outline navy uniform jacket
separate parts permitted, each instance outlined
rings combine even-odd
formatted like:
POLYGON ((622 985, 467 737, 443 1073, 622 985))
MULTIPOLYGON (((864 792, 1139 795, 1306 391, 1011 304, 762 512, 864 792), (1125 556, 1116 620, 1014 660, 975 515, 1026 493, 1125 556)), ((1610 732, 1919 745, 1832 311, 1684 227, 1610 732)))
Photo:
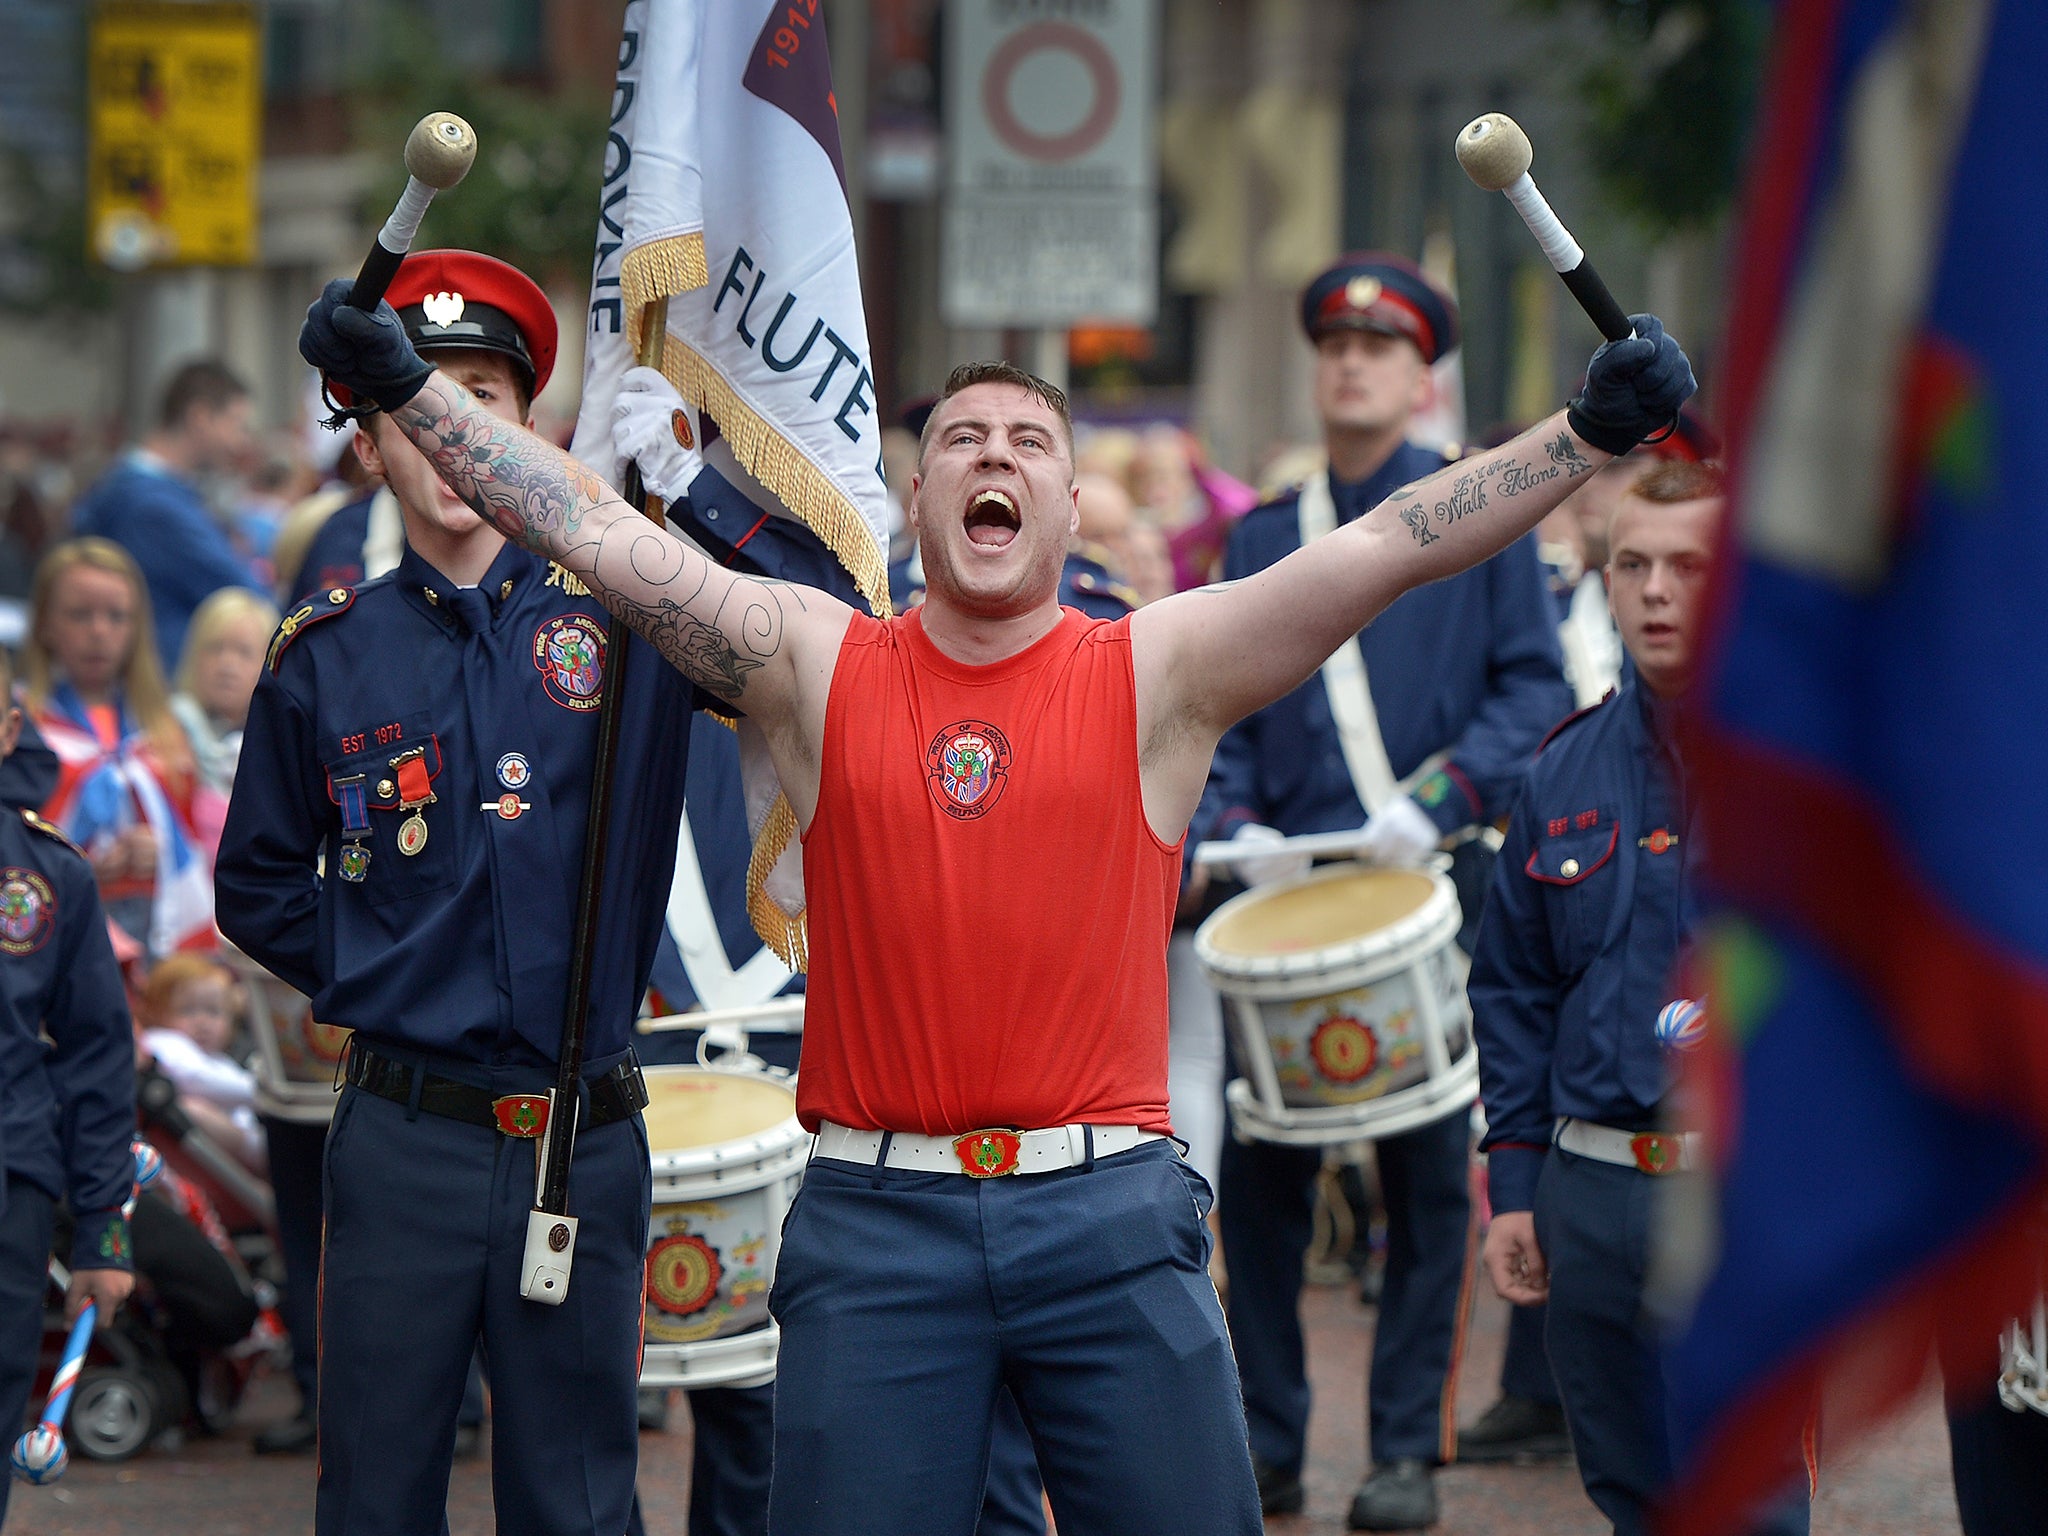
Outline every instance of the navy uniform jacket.
POLYGON ((0 806, 15 809, 37 809, 46 804, 54 793, 60 776, 60 769, 55 755, 25 712, 15 750, 0 760, 0 806))
MULTIPOLYGON (((1480 566, 1402 595, 1359 637, 1385 748, 1396 778, 1405 778, 1437 751, 1450 754, 1444 770, 1417 787, 1414 797, 1446 835, 1472 824, 1495 821, 1512 809, 1529 756, 1548 730, 1571 709, 1551 607, 1532 538, 1525 538, 1480 566)), ((1244 822, 1262 822, 1290 836, 1358 827, 1366 819, 1344 759, 1325 685, 1317 674, 1291 693, 1235 725, 1220 742, 1191 839, 1227 838, 1244 822)), ((1225 556, 1224 579, 1235 581, 1272 565, 1300 547, 1297 494, 1291 492, 1248 513, 1231 534, 1225 556)), ((1331 483, 1339 525, 1355 520, 1401 487, 1438 471, 1446 461, 1438 453, 1407 443, 1372 478, 1357 484, 1331 483)))
POLYGON ((356 499, 336 509, 325 521, 308 544, 288 607, 294 608, 334 587, 352 587, 362 583, 365 575, 364 547, 368 534, 372 502, 381 486, 373 485, 356 499))
POLYGON ((58 1200, 68 1199, 77 1219, 70 1259, 72 1268, 131 1268, 127 1230, 119 1208, 133 1190, 134 1164, 130 1148, 136 1125, 134 1032, 91 869, 86 859, 57 831, 27 811, 0 814, 0 987, 7 1009, 0 1037, 0 1153, 8 1177, 25 1179, 58 1200))
POLYGON ((1629 677, 1618 693, 1567 722, 1536 759, 1510 826, 1481 921, 1469 984, 1486 1114, 1490 1193, 1496 1210, 1529 1210, 1555 1119, 1564 1115, 1633 1131, 1656 1128, 1669 1076, 1654 1021, 1673 996, 1675 962, 1693 917, 1686 876, 1696 854, 1685 814, 1683 773, 1671 738, 1672 709, 1629 677))
POLYGON ((1142 604, 1138 593, 1113 574, 1098 545, 1085 544, 1068 552, 1063 563, 1059 600, 1062 606, 1074 608, 1090 617, 1112 621, 1125 617, 1142 604))
MULTIPOLYGON (((558 1055, 602 682, 610 676, 605 610, 568 573, 508 544, 473 593, 459 593, 412 550, 386 578, 317 595, 287 616, 254 697, 215 874, 221 930, 259 962, 310 997, 317 1017, 377 1041, 486 1065, 553 1064, 558 1055), (429 838, 415 857, 400 852, 402 781, 392 759, 420 748, 436 802, 423 808, 429 838), (358 775, 367 792, 368 863, 359 882, 344 878, 343 787, 358 775), (453 609, 481 597, 489 619, 475 636, 453 609)), ((592 1058, 622 1052, 650 970, 672 872, 693 695, 689 682, 636 637, 628 668, 587 1043, 592 1058)))

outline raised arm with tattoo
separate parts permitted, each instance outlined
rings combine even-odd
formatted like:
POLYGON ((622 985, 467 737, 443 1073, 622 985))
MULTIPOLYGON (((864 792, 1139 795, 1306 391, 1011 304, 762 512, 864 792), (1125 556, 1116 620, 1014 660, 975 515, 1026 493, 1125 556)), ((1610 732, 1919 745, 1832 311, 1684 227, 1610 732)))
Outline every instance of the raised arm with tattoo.
POLYGON ((776 740, 821 652, 825 669, 851 610, 826 594, 728 571, 690 543, 636 515, 601 479, 557 446, 485 410, 454 380, 424 364, 387 305, 372 314, 346 306, 349 283, 338 279, 309 310, 300 345, 306 360, 380 405, 462 499, 511 539, 572 571, 698 686, 749 711, 776 740))
POLYGON ((1242 581, 1199 589, 1145 607, 1132 619, 1149 786, 1147 803, 1157 826, 1192 808, 1215 743, 1229 726, 1301 685, 1337 647, 1366 626, 1404 591, 1475 566, 1523 536, 1601 464, 1672 421, 1695 387, 1687 358, 1652 316, 1635 316, 1636 337, 1600 347, 1589 368, 1586 389, 1570 406, 1500 448, 1456 463, 1400 491, 1362 517, 1242 581))

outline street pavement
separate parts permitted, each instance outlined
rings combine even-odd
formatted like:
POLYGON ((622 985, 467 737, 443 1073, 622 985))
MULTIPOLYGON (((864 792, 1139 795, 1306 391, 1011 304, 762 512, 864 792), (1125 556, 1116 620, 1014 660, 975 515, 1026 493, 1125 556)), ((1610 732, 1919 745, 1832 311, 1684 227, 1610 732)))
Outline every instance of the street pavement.
MULTIPOLYGON (((77 1459, 61 1483, 41 1489, 15 1484, 7 1527, 16 1536, 126 1536, 295 1536, 312 1531, 313 1459, 253 1457, 247 1443, 256 1429, 288 1414, 294 1398, 288 1383, 269 1377, 256 1382, 228 1436, 190 1439, 176 1450, 153 1449, 122 1465, 100 1465, 77 1459)), ((1813 1522, 1814 1536, 1958 1536, 1939 1401, 1930 1387, 1911 1410, 1877 1436, 1825 1465, 1813 1522)), ((1365 1471, 1363 1387, 1372 1318, 1349 1287, 1318 1286, 1304 1300, 1315 1399, 1304 1515, 1270 1521, 1271 1536, 1340 1536, 1351 1495, 1365 1471)), ((1604 1530, 1568 1464, 1531 1467, 1451 1467, 1439 1476, 1444 1516, 1436 1536, 1601 1536, 1604 1530)), ((670 1431, 642 1436, 641 1495, 650 1536, 682 1536, 686 1522, 689 1440, 687 1415, 678 1408, 670 1431)), ((1504 1335, 1505 1306, 1488 1296, 1479 1303, 1460 1383, 1459 1417, 1468 1423, 1492 1402, 1504 1335)), ((487 1456, 456 1464, 448 1515, 451 1536, 487 1536, 493 1529, 487 1456)))

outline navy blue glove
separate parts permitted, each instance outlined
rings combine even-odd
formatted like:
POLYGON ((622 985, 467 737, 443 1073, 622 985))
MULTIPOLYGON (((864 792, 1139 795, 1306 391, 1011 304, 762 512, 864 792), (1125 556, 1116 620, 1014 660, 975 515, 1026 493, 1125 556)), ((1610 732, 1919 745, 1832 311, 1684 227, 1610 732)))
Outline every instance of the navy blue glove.
POLYGON ((1618 457, 1676 422, 1680 406, 1696 392, 1697 385, 1687 357, 1653 314, 1638 314, 1630 317, 1635 334, 1626 340, 1605 342, 1593 355, 1581 393, 1567 407, 1570 429, 1590 444, 1618 457))
POLYGON ((298 340, 303 359, 360 398, 368 398, 387 413, 409 402, 421 389, 434 369, 418 355, 391 305, 380 301, 375 312, 360 311, 346 304, 353 285, 348 279, 335 279, 309 308, 298 340))

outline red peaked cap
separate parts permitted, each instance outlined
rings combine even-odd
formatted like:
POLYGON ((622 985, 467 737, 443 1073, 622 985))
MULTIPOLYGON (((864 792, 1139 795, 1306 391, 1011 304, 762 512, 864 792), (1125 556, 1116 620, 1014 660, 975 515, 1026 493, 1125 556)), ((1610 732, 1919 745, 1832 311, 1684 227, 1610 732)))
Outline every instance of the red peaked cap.
POLYGON ((402 263, 385 296, 399 316, 413 342, 423 354, 439 348, 463 347, 507 354, 527 377, 531 394, 538 395, 548 382, 557 354, 558 326, 554 309, 540 287, 518 268, 488 255, 464 250, 432 250, 410 254, 402 263))

